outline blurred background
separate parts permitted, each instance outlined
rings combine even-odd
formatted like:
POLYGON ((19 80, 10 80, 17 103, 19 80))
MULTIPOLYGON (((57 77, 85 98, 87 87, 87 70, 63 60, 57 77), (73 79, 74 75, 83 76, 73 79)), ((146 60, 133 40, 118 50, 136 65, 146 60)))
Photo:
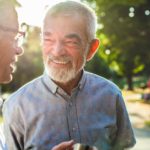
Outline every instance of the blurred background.
MULTIPOLYGON (((91 61, 86 65, 85 69, 92 72, 105 77, 113 81, 121 88, 130 117, 137 139, 137 146, 132 149, 139 150, 149 150, 150 148, 150 83, 147 82, 150 81, 150 0, 82 0, 81 1, 87 4, 95 10, 97 15, 98 20, 98 24, 97 37, 101 40, 101 45, 92 61, 91 61)), ((23 47, 25 51, 24 55, 20 57, 18 62, 16 71, 14 76, 14 80, 10 84, 1 86, 1 90, 5 99, 10 93, 16 91, 20 87, 34 78, 42 74, 43 72, 43 65, 40 42, 40 27, 42 19, 42 14, 45 8, 49 5, 51 5, 60 0, 55 1, 49 0, 29 0, 31 1, 23 0, 13 0, 14 4, 19 15, 19 21, 22 28, 26 30, 26 37, 24 41, 23 47)))

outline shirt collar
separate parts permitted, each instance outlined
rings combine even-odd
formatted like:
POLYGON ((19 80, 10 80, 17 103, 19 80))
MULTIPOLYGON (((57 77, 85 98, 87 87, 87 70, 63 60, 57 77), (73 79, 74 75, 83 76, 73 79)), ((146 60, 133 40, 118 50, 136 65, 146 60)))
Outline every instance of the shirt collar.
MULTIPOLYGON (((55 83, 53 82, 51 78, 50 78, 46 72, 44 72, 43 77, 44 82, 47 87, 53 92, 51 93, 56 93, 58 88, 60 87, 55 83)), ((86 79, 86 74, 84 70, 83 71, 82 76, 77 87, 78 87, 81 91, 84 86, 86 79)))
POLYGON ((47 87, 49 88, 47 89, 50 89, 52 93, 56 93, 58 86, 58 85, 53 82, 46 72, 44 72, 43 77, 44 82, 47 87))
POLYGON ((81 91, 84 86, 86 79, 86 74, 84 70, 83 71, 82 76, 79 82, 78 86, 81 91))

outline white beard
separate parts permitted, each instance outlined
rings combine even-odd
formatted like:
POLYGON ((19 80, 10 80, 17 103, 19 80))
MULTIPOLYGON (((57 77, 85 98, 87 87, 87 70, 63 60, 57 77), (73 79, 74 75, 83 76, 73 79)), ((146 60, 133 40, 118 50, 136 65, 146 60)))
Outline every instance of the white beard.
POLYGON ((47 62, 44 64, 46 73, 50 76, 49 77, 55 81, 57 81, 61 83, 66 83, 72 80, 76 77, 80 70, 81 71, 85 65, 86 61, 86 59, 84 55, 83 58, 83 63, 81 67, 79 67, 81 68, 77 70, 76 67, 77 66, 73 63, 71 68, 67 68, 57 69, 52 66, 48 65, 49 64, 48 62, 52 60, 47 59, 47 62))

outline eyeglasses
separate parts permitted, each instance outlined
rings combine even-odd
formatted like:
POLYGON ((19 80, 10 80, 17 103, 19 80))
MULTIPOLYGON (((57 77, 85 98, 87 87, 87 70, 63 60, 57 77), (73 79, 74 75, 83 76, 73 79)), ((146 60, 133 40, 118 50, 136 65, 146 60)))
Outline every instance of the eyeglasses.
POLYGON ((23 44, 23 41, 25 37, 25 32, 22 31, 18 31, 19 30, 13 29, 13 28, 5 27, 0 25, 0 30, 4 31, 4 32, 10 32, 10 33, 13 33, 17 35, 15 36, 15 38, 14 38, 14 44, 15 44, 15 46, 17 46, 20 47, 23 44), (17 34, 16 34, 17 33, 17 34))

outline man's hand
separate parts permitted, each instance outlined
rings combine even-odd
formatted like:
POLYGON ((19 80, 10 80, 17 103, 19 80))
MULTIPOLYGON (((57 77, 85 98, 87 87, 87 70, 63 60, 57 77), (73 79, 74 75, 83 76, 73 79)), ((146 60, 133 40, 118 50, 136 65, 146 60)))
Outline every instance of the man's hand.
POLYGON ((68 141, 62 142, 61 143, 53 147, 52 150, 73 150, 74 141, 72 140, 68 141))

